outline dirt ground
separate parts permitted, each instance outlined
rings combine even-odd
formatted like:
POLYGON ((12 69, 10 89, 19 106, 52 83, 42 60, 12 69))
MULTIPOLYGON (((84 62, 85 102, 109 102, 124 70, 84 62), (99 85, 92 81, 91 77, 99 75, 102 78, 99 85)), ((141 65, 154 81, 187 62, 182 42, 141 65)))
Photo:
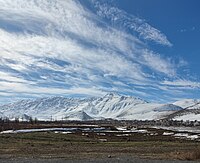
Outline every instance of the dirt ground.
POLYGON ((0 159, 0 162, 3 163, 198 163, 195 161, 189 161, 171 160, 156 160, 142 159, 131 157, 117 157, 115 158, 110 158, 92 159, 84 159, 80 160, 58 159, 32 159, 28 158, 14 159, 0 159))
MULTIPOLYGON (((176 139, 172 137, 157 135, 150 136, 145 133, 136 133, 129 136, 118 136, 114 133, 110 133, 102 134, 90 132, 91 133, 85 133, 79 132, 68 134, 59 133, 51 132, 37 132, 33 133, 4 134, 0 134, 0 157, 3 161, 4 159, 29 158, 33 158, 50 159, 48 158, 71 160, 84 160, 108 158, 120 158, 124 157, 149 159, 161 159, 192 160, 196 160, 200 159, 200 143, 196 141, 192 141, 179 139, 176 139)), ((159 132, 164 132, 162 131, 156 131, 159 132)))

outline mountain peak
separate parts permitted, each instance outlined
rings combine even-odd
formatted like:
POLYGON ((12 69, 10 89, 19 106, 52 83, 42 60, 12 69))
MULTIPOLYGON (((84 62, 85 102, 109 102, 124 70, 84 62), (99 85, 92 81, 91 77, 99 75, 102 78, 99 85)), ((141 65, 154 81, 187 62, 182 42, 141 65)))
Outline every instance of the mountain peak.
POLYGON ((112 97, 118 97, 123 96, 115 92, 110 92, 108 93, 103 97, 109 97, 107 98, 112 97))

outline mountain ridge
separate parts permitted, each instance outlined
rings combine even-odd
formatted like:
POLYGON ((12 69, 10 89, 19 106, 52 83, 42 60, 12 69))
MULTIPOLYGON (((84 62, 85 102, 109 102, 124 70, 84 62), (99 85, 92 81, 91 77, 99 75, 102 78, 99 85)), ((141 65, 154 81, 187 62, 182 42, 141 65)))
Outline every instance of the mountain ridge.
POLYGON ((192 115, 194 120, 194 113, 196 118, 200 117, 200 100, 188 100, 188 99, 169 104, 152 103, 136 97, 131 96, 127 96, 114 93, 109 93, 101 97, 82 98, 62 97, 57 96, 55 97, 50 97, 40 98, 33 100, 23 100, 16 102, 7 104, 0 106, 0 118, 8 118, 12 120, 17 118, 21 120, 26 120, 30 119, 30 117, 39 119, 40 120, 79 120, 83 121, 90 120, 97 120, 110 118, 120 120, 146 120, 169 119, 180 120, 183 116, 183 120, 187 120, 191 118, 189 117, 185 118, 185 115, 192 115))

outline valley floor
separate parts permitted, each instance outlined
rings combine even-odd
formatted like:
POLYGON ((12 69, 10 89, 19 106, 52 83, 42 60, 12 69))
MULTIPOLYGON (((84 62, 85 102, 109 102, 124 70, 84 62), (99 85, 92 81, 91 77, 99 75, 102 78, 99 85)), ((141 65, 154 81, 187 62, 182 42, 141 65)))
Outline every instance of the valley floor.
POLYGON ((118 127, 114 126, 108 126, 88 125, 84 126, 83 124, 77 125, 77 124, 67 128, 55 129, 41 130, 40 132, 33 130, 13 130, 5 132, 6 131, 1 132, 0 137, 0 162, 12 162, 13 158, 15 163, 22 162, 36 162, 41 163, 48 158, 50 163, 54 161, 59 163, 72 161, 75 162, 81 162, 99 160, 99 162, 107 160, 110 162, 116 162, 117 159, 121 159, 125 162, 129 163, 132 159, 138 160, 135 158, 139 158, 138 162, 142 162, 144 161, 139 159, 156 160, 200 160, 200 147, 199 134, 179 131, 174 131, 158 128, 152 128, 146 127, 127 130, 125 126, 118 127), (24 161, 20 161, 21 158, 24 161), (35 160, 40 159, 42 160, 35 160))

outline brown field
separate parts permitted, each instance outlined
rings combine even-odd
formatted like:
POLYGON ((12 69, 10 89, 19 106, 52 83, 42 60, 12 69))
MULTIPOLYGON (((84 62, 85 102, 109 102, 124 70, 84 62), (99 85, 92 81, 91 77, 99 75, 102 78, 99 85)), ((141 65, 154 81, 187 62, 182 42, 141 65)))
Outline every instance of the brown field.
MULTIPOLYGON (((161 129, 145 128, 152 133, 156 133, 157 134, 141 133, 133 133, 129 134, 118 131, 117 132, 113 126, 111 127, 111 132, 104 132, 82 131, 76 130, 78 131, 72 133, 52 132, 16 133, 18 134, 0 134, 0 158, 18 158, 22 157, 41 158, 64 158, 73 159, 96 158, 124 156, 130 156, 142 158, 161 159, 169 159, 192 160, 196 160, 200 159, 200 142, 196 140, 178 139, 174 137, 170 136, 163 136, 163 132, 166 131, 161 129)), ((78 125, 64 125, 64 127, 73 127, 78 125)), ((47 127, 60 127, 57 125, 53 125, 47 127)), ((40 128, 48 126, 37 126, 40 128)), ((28 128, 34 128, 34 126, 28 128)), ((80 127, 85 127, 81 125, 80 127)))

